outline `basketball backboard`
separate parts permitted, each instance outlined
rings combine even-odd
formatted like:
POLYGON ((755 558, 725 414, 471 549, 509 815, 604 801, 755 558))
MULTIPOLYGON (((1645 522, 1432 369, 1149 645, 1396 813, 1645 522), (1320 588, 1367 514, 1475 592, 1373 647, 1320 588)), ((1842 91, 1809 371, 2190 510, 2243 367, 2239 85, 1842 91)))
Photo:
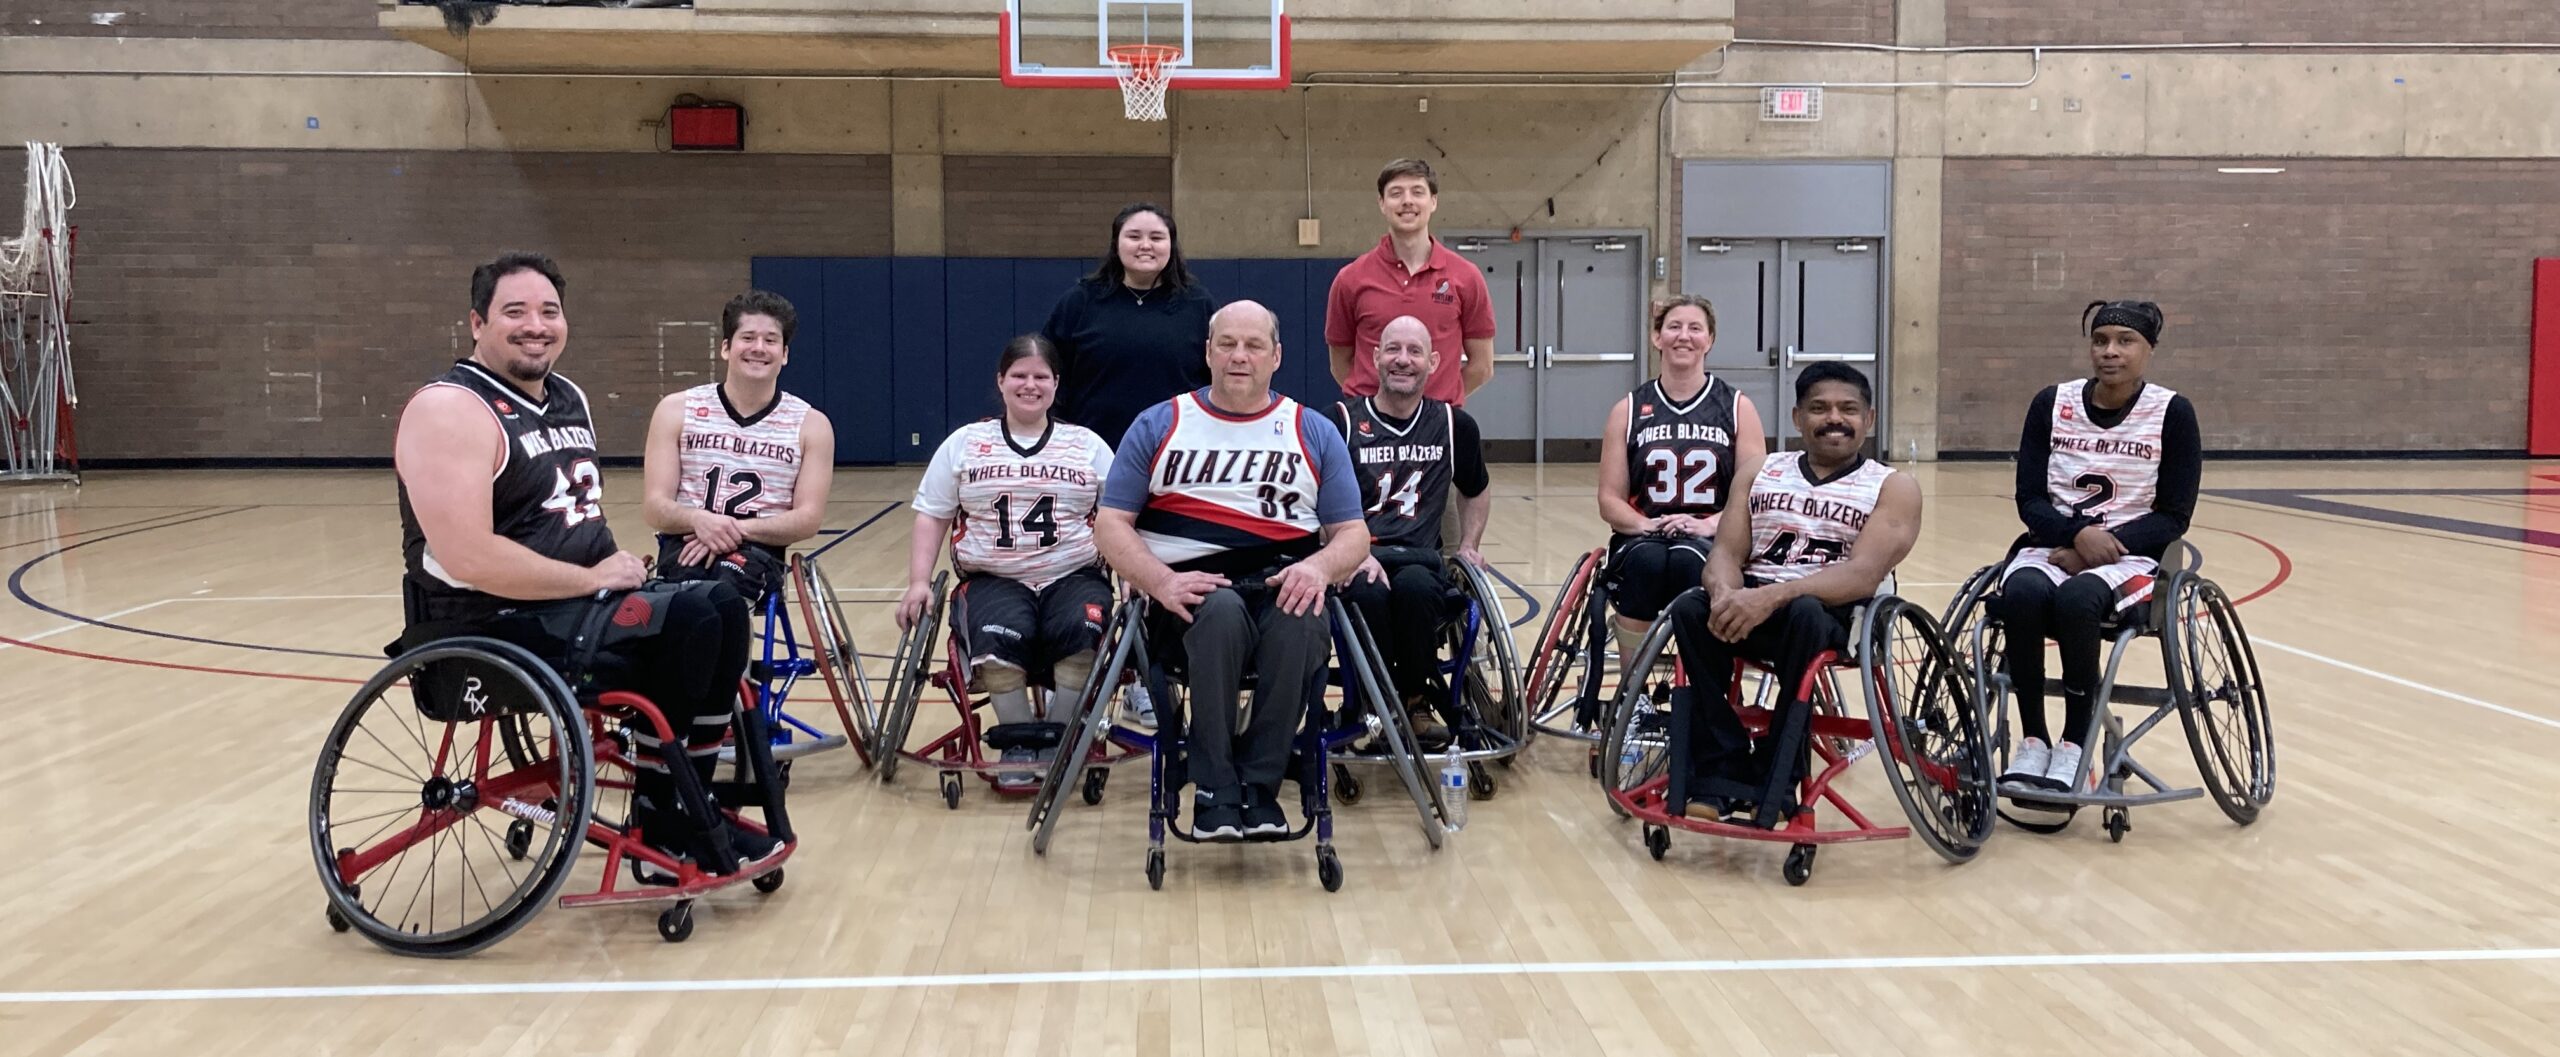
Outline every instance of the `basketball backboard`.
POLYGON ((1166 65, 1171 87, 1188 89, 1279 89, 1289 84, 1289 28, 1281 0, 1006 0, 1000 27, 1003 83, 1020 88, 1113 88, 1119 84, 1109 53, 1113 46, 1138 44, 1171 45, 1181 53, 1166 65))

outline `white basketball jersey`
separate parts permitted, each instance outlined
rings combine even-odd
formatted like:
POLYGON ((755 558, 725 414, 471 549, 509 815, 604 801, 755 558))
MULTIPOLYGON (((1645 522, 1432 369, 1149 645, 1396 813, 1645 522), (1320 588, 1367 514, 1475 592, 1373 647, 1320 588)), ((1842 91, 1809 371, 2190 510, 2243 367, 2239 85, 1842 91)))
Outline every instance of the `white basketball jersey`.
POLYGON ((730 407, 716 383, 686 389, 679 452, 678 502, 682 507, 707 509, 733 517, 758 517, 791 509, 802 452, 801 428, 811 405, 797 396, 781 392, 773 404, 758 412, 742 413, 730 407))
POLYGON ((1302 439, 1300 416, 1307 412, 1295 401, 1282 396, 1262 414, 1244 418, 1218 412, 1203 404, 1196 392, 1172 398, 1173 423, 1150 471, 1148 504, 1137 520, 1141 535, 1157 558, 1173 565, 1225 552, 1312 539, 1320 530, 1317 468, 1302 439))
POLYGON ((2146 384, 2121 422, 2110 430, 2088 421, 2085 393, 2089 381, 2082 379, 2058 384, 2054 395, 2047 479, 2049 497, 2060 510, 2097 518, 2102 526, 2114 528, 2152 511, 2157 493, 2166 414, 2176 392, 2155 384, 2146 384))
POLYGON ((1874 460, 1862 459, 1854 469, 1833 480, 1817 484, 1806 476, 1804 452, 1773 453, 1747 489, 1753 548, 1744 568, 1747 576, 1763 582, 1782 582, 1800 579, 1846 558, 1873 512, 1884 482, 1897 471, 1874 460))
POLYGON ((959 515, 951 532, 955 564, 965 572, 991 574, 1019 581, 1036 589, 1099 560, 1091 529, 1103 482, 1095 469, 1107 449, 1104 440, 1085 427, 1053 422, 1047 437, 1028 448, 1017 447, 1000 417, 965 424, 951 438, 958 485, 959 515))

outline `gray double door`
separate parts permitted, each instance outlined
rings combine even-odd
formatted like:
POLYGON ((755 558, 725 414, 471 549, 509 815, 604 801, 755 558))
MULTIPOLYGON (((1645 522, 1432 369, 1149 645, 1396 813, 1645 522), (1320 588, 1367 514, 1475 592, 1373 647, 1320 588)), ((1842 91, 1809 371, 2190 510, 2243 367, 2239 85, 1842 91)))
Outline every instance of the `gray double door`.
POLYGON ((1810 363, 1826 360, 1848 362, 1866 374, 1875 388, 1881 425, 1885 388, 1881 377, 1882 241, 1874 238, 1693 238, 1685 239, 1682 290, 1709 298, 1718 316, 1717 337, 1708 358, 1709 370, 1750 397, 1759 410, 1774 451, 1799 446, 1790 416, 1795 378, 1810 363))
POLYGON ((1589 461, 1596 458, 1609 407, 1645 379, 1650 360, 1645 321, 1647 251, 1641 234, 1544 235, 1525 238, 1451 236, 1446 243, 1480 268, 1491 295, 1497 326, 1494 379, 1470 397, 1467 406, 1483 433, 1489 458, 1499 461, 1589 461))

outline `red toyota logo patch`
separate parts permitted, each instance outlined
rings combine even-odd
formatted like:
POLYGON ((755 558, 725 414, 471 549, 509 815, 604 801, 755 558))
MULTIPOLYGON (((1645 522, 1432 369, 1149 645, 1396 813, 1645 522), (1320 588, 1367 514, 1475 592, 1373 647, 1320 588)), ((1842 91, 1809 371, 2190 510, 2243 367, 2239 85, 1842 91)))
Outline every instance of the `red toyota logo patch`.
POLYGON ((509 403, 502 399, 497 399, 492 402, 496 411, 503 415, 509 415, 513 414, 513 410, 509 403))
POLYGON ((643 626, 650 620, 652 613, 652 606, 645 596, 635 594, 624 597, 612 618, 612 623, 619 627, 630 628, 643 626))
POLYGON ((1103 607, 1098 604, 1089 603, 1085 605, 1086 620, 1091 623, 1100 623, 1103 619, 1103 607))

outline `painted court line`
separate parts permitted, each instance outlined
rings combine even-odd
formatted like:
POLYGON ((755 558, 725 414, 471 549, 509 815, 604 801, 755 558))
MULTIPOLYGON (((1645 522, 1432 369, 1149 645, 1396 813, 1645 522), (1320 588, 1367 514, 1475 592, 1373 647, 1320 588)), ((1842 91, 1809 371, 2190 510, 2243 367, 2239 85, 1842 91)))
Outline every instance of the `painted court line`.
POLYGON ((2522 711, 2375 670, 2253 635, 2250 640, 2254 645, 2270 647, 2400 686, 2436 695, 2448 699, 2537 724, 2560 731, 2560 720, 2522 711))
MULTIPOLYGON (((61 634, 95 626, 88 623, 74 622, 26 636, 13 643, 0 643, 0 651, 16 648, 19 643, 33 643, 61 634)), ((109 620, 158 607, 178 599, 164 599, 115 611, 97 619, 109 620)))
POLYGON ((482 983, 0 992, 0 1006, 135 1002, 260 1001, 300 999, 871 990, 1265 980, 1514 976, 1713 974, 1810 972, 2359 964, 2504 963, 2560 960, 2560 947, 2474 950, 2195 952, 1520 963, 1452 963, 1416 965, 1296 966, 987 973, 930 975, 687 980, 486 982, 482 983))

